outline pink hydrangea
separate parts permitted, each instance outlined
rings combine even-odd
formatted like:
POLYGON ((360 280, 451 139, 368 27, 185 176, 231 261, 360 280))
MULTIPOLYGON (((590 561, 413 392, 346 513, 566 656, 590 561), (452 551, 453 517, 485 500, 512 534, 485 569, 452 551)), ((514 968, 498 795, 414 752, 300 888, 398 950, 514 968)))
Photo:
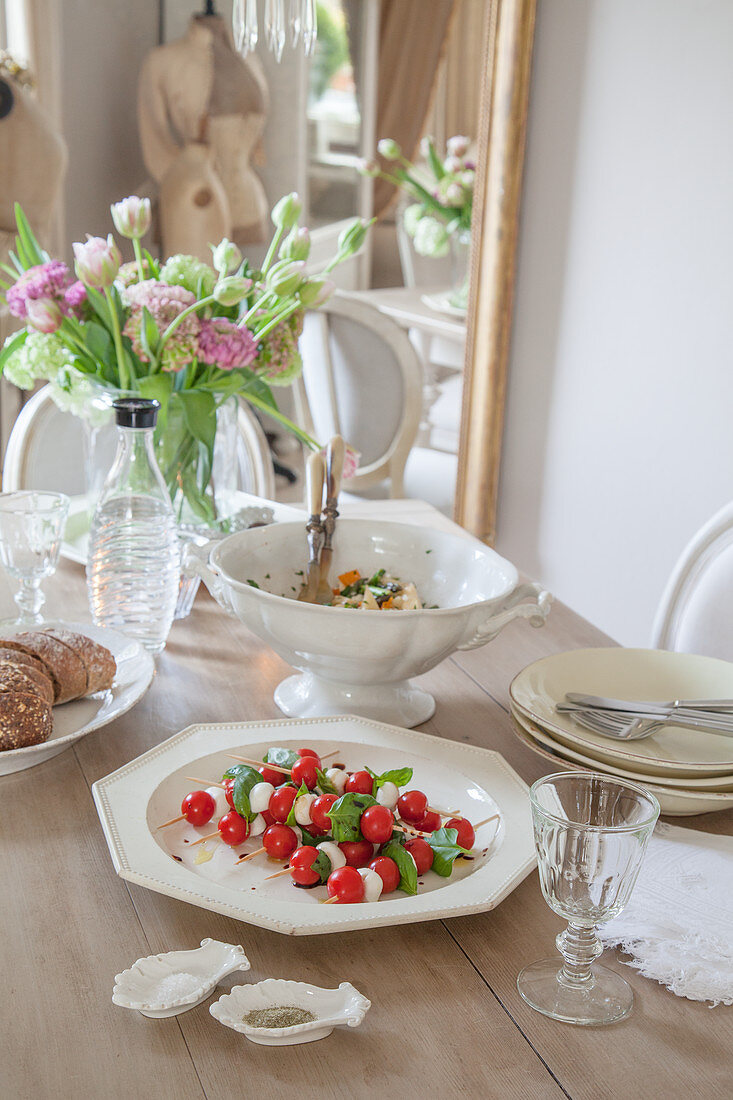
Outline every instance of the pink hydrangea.
POLYGON ((263 374, 267 381, 275 385, 289 385, 297 378, 302 369, 302 362, 298 348, 298 341, 303 329, 304 311, 298 310, 279 324, 265 336, 261 342, 258 356, 253 365, 253 369, 263 374))
POLYGON ((241 327, 223 317, 210 320, 205 320, 201 322, 198 340, 198 358, 205 363, 216 366, 223 370, 229 370, 250 365, 257 355, 257 343, 249 330, 245 327, 241 327))
MULTIPOLYGON (((151 279, 124 288, 124 297, 131 310, 123 331, 131 340, 135 353, 142 362, 149 361, 142 344, 141 335, 143 308, 147 308, 155 322, 161 335, 182 312, 197 301, 195 295, 179 286, 171 286, 151 279)), ((162 358, 162 367, 166 370, 179 370, 198 355, 198 340, 201 323, 196 313, 192 313, 180 323, 166 343, 162 358)))
POLYGON ((6 298, 9 310, 15 316, 23 320, 27 320, 29 301, 47 300, 55 302, 64 316, 76 314, 86 299, 86 290, 81 282, 74 279, 67 265, 59 260, 53 260, 30 268, 6 291, 6 298))

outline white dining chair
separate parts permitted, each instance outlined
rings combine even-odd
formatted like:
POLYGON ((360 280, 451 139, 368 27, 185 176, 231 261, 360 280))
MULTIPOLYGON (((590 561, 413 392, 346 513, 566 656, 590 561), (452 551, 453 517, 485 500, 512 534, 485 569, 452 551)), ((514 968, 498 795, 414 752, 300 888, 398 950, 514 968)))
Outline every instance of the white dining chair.
MULTIPOLYGON (((85 431, 76 416, 58 408, 51 395, 51 388, 46 386, 33 395, 21 410, 12 428, 5 455, 2 480, 3 491, 40 488, 66 492, 73 497, 87 491, 85 431)), ((274 469, 267 441, 259 423, 249 408, 240 402, 238 417, 238 459, 240 490, 273 500, 275 492, 274 469)))
POLYGON ((385 496, 404 497, 404 469, 417 435, 422 410, 422 370, 419 358, 404 329, 371 305, 338 294, 316 312, 307 312, 300 344, 304 372, 294 389, 297 421, 316 439, 326 440, 338 432, 362 455, 356 475, 343 483, 345 491, 357 495, 386 486, 385 496))
POLYGON ((686 547, 675 565, 662 596, 653 627, 652 644, 655 648, 699 654, 733 660, 733 501, 720 509, 697 533, 686 547))

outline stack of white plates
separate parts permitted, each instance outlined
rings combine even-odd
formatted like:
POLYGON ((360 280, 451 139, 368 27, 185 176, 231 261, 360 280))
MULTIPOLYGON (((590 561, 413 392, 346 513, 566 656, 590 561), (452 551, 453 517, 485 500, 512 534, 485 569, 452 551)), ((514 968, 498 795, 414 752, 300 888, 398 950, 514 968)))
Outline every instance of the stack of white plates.
POLYGON ((596 770, 641 783, 656 795, 665 815, 694 815, 733 807, 733 737, 666 725, 647 739, 623 742, 587 730, 568 713, 558 713, 556 707, 569 691, 634 701, 669 701, 677 698, 700 699, 733 698, 733 663, 706 657, 655 650, 612 648, 596 648, 559 653, 530 664, 512 681, 510 692, 515 731, 520 739, 559 770, 596 770))

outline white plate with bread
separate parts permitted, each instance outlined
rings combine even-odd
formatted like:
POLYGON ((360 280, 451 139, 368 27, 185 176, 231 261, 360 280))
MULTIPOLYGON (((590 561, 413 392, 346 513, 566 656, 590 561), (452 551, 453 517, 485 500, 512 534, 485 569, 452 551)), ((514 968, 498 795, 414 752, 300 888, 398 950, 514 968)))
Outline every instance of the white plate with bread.
POLYGON ((85 735, 107 724, 126 712, 145 694, 154 674, 154 659, 137 642, 114 631, 87 624, 52 621, 27 632, 4 631, 0 639, 0 776, 31 767, 58 754, 85 735))

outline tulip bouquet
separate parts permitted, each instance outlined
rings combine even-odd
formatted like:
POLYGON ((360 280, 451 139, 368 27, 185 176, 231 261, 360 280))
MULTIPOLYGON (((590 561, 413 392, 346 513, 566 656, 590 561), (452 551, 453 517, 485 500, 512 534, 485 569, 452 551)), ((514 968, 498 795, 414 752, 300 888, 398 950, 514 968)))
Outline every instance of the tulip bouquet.
POLYGON ((116 232, 132 241, 135 260, 125 264, 112 235, 74 244, 75 274, 40 248, 20 207, 16 206, 17 234, 11 265, 1 265, 0 286, 10 312, 26 325, 7 339, 0 355, 0 369, 11 382, 28 390, 40 379, 48 380, 58 405, 94 422, 109 415, 109 402, 99 402, 99 396, 133 392, 161 402, 156 439, 159 462, 180 521, 211 524, 217 520, 212 478, 218 409, 237 395, 276 419, 311 448, 318 445, 279 411, 272 388, 290 384, 302 370, 298 344, 305 310, 319 307, 335 289, 328 276, 335 266, 355 253, 363 242, 369 225, 357 218, 340 236, 335 255, 318 275, 307 275, 305 265, 310 249, 309 230, 299 225, 301 203, 294 192, 280 200, 272 211, 274 234, 261 269, 252 269, 235 244, 225 239, 213 249, 211 265, 189 255, 174 255, 161 264, 140 246, 151 222, 150 200, 130 197, 110 207, 116 232))

